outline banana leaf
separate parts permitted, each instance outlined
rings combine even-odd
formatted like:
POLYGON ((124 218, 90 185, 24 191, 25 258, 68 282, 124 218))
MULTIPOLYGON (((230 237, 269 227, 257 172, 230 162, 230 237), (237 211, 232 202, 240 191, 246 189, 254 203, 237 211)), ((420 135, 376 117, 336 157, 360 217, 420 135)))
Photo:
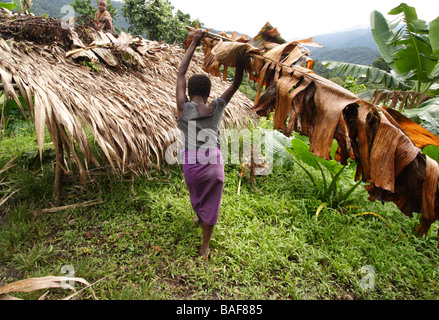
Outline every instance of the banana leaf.
POLYGON ((432 159, 438 162, 439 164, 439 146, 429 145, 422 149, 422 151, 423 153, 432 159))
POLYGON ((421 104, 418 108, 407 110, 404 112, 407 117, 418 123, 423 127, 429 131, 439 137, 439 98, 434 98, 421 104))
POLYGON ((384 15, 379 12, 375 10, 371 12, 370 21, 371 25, 371 29, 374 40, 378 47, 381 55, 390 68, 394 69, 394 62, 393 55, 390 48, 387 44, 392 35, 392 29, 390 24, 384 16, 384 15))
POLYGON ((8 3, 0 2, 0 8, 4 8, 10 10, 14 9, 16 6, 16 4, 14 3, 8 3))
POLYGON ((345 75, 350 75, 355 78, 363 77, 368 79, 368 81, 375 83, 382 83, 388 88, 404 90, 409 88, 405 83, 405 79, 400 77, 399 75, 393 72, 391 73, 385 71, 378 68, 356 64, 334 61, 323 61, 322 63, 327 69, 334 70, 345 75))
MULTIPOLYGON (((388 15, 400 15, 404 25, 391 36, 388 42, 391 51, 395 52, 393 57, 394 65, 392 68, 400 74, 408 76, 408 80, 413 80, 417 81, 417 91, 421 92, 421 84, 432 83, 438 80, 435 70, 437 64, 439 60, 439 55, 434 53, 430 40, 429 33, 429 25, 423 20, 419 20, 415 8, 403 3, 390 11, 388 15)), ((433 24, 434 28, 432 34, 436 36, 436 31, 437 27, 433 24)), ((436 40, 434 40, 435 45, 436 47, 436 40)))
POLYGON ((438 55, 439 55, 439 17, 429 23, 431 24, 429 25, 430 29, 429 32, 430 42, 433 50, 433 54, 438 55))
POLYGON ((265 143, 265 151, 271 150, 273 157, 273 166, 285 170, 292 170, 294 167, 294 162, 285 147, 290 147, 292 138, 291 137, 287 137, 280 132, 279 131, 267 130, 259 128, 263 135, 263 140, 265 143))

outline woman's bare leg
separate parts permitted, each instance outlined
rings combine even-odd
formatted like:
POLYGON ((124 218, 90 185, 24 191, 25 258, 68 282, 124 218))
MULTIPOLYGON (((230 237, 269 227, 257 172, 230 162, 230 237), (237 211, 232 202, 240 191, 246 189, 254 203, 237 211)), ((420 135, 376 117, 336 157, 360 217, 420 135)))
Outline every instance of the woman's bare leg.
POLYGON ((207 225, 207 224, 203 222, 203 243, 200 249, 200 256, 207 260, 208 259, 210 254, 210 250, 209 246, 212 235, 213 234, 214 226, 207 225))

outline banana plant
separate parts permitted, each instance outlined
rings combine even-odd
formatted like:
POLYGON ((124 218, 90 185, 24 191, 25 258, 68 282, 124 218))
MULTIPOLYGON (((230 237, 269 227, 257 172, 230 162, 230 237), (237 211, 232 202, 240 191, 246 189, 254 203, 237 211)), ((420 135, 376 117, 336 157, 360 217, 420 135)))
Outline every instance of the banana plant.
POLYGON ((388 88, 397 89, 404 89, 414 83, 411 88, 417 92, 427 93, 431 86, 439 80, 439 17, 429 23, 418 18, 415 8, 403 3, 391 10, 388 14, 396 17, 395 21, 389 22, 379 11, 372 11, 371 16, 371 26, 372 34, 382 57, 392 70, 390 73, 371 67, 331 61, 326 61, 322 63, 329 68, 338 70, 344 73, 368 78, 374 82, 383 82, 388 88))
MULTIPOLYGON (((291 147, 286 148, 295 162, 306 174, 317 189, 317 193, 316 197, 322 202, 322 206, 329 206, 333 208, 339 207, 349 202, 349 197, 361 183, 361 179, 352 186, 348 184, 352 179, 352 167, 355 163, 345 166, 340 164, 334 160, 326 160, 312 154, 308 143, 303 139, 291 139, 291 147), (316 179, 315 172, 319 173, 317 176, 321 179, 316 179), (343 188, 344 185, 348 185, 348 189, 343 188)), ((332 153, 335 153, 336 147, 335 143, 332 153)))
POLYGON ((389 11, 389 15, 398 16, 392 24, 387 22, 377 23, 380 20, 385 20, 381 13, 374 11, 371 16, 372 28, 372 33, 383 57, 389 66, 393 70, 408 80, 416 81, 416 91, 426 93, 432 84, 439 80, 439 69, 438 65, 439 57, 439 52, 437 46, 439 35, 437 24, 439 23, 439 17, 432 21, 433 28, 429 28, 427 22, 418 18, 415 8, 403 3, 389 11))
POLYGON ((410 88, 405 78, 393 71, 389 72, 383 70, 375 67, 361 65, 357 64, 335 61, 323 61, 322 63, 327 69, 331 70, 335 70, 340 73, 350 76, 354 78, 367 78, 369 82, 376 83, 380 83, 384 85, 388 88, 396 89, 401 90, 406 90, 410 88))

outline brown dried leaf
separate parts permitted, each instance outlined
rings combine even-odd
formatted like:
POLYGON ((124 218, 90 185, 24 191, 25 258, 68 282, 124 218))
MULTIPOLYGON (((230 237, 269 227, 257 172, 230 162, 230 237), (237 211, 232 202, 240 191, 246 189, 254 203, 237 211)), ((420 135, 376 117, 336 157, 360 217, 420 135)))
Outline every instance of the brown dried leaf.
POLYGON ((70 285, 70 281, 77 282, 81 283, 89 287, 92 292, 94 298, 96 299, 95 294, 89 283, 85 280, 81 278, 61 276, 47 276, 49 277, 36 278, 32 278, 23 280, 8 284, 0 288, 0 297, 9 293, 18 292, 25 292, 23 293, 31 292, 43 289, 56 288, 61 288, 73 290, 75 292, 76 292, 75 288, 70 285))

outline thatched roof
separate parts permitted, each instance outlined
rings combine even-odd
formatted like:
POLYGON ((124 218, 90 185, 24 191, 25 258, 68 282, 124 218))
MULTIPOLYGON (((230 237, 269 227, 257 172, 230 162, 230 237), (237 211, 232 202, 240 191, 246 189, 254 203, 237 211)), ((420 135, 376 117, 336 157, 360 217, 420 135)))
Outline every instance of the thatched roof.
MULTIPOLYGON (((44 132, 46 125, 56 147, 59 136, 63 145, 72 155, 79 168, 81 181, 85 182, 87 169, 91 161, 99 166, 91 152, 85 127, 89 130, 102 150, 104 158, 108 161, 114 170, 146 170, 163 160, 167 146, 173 142, 168 137, 169 130, 177 128, 175 117, 175 94, 177 69, 184 54, 184 48, 142 39, 133 39, 127 33, 118 39, 102 33, 97 33, 89 26, 76 26, 75 31, 61 27, 60 19, 36 17, 22 17, 14 20, 0 19, 0 76, 6 94, 18 101, 17 94, 21 93, 25 99, 34 123, 39 147, 43 148, 44 132), (84 160, 80 160, 79 152, 84 155, 84 160)), ((238 92, 226 108, 224 122, 225 127, 241 127, 248 124, 248 118, 252 116, 252 102, 244 95, 238 92)), ((218 97, 231 84, 212 76, 212 98, 218 97)), ((202 73, 203 59, 202 54, 196 53, 187 75, 202 73)))
MULTIPOLYGON (((299 42, 272 41, 280 38, 278 31, 267 23, 258 36, 248 41, 227 40, 229 44, 224 46, 226 40, 211 37, 204 42, 205 68, 209 73, 220 76, 219 69, 221 65, 233 67, 236 51, 244 49, 252 55, 251 63, 245 66, 250 78, 258 82, 260 91, 253 110, 264 117, 274 111, 274 126, 288 135, 295 131, 310 138, 310 149, 316 156, 329 159, 333 139, 337 141, 339 146, 336 157, 341 164, 346 164, 349 158, 357 162, 356 180, 360 179, 369 184, 366 188, 372 201, 394 202, 403 213, 411 217, 414 212, 422 213, 421 223, 418 230, 420 235, 426 235, 432 223, 439 219, 439 194, 438 190, 439 166, 437 162, 422 153, 421 149, 427 145, 439 145, 439 138, 406 117, 396 110, 377 105, 361 99, 346 89, 314 73, 307 52, 301 48, 299 42)), ((307 38, 308 44, 317 45, 307 38)))

